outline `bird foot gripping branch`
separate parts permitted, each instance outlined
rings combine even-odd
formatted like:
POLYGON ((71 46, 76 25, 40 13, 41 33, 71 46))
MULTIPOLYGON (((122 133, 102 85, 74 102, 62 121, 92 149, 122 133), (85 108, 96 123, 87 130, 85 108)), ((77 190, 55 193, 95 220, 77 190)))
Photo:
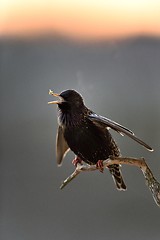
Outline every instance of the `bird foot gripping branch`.
POLYGON ((98 160, 97 164, 96 162, 97 170, 98 168, 100 172, 103 173, 104 171, 104 169, 103 160, 98 160))
POLYGON ((75 159, 72 160, 72 163, 76 168, 78 163, 82 165, 82 159, 76 156, 75 159))

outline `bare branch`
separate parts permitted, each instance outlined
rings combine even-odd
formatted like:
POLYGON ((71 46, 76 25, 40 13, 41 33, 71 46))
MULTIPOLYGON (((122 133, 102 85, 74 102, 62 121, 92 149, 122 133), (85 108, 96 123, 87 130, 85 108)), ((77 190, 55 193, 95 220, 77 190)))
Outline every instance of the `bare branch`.
POLYGON ((60 189, 62 189, 70 182, 78 175, 81 171, 80 172, 78 165, 80 164, 78 164, 74 172, 68 177, 64 180, 60 187, 60 189))
MULTIPOLYGON (((152 172, 146 163, 144 158, 136 159, 138 158, 124 157, 111 157, 103 161, 103 168, 106 168, 111 165, 116 164, 125 164, 135 166, 140 168, 141 169, 146 181, 146 185, 148 186, 157 205, 160 206, 160 184, 154 177, 152 172)), ((97 166, 95 165, 82 164, 78 163, 76 168, 74 172, 67 178, 63 181, 60 187, 60 189, 62 189, 77 176, 80 172, 89 171, 93 171, 98 170, 97 166)))

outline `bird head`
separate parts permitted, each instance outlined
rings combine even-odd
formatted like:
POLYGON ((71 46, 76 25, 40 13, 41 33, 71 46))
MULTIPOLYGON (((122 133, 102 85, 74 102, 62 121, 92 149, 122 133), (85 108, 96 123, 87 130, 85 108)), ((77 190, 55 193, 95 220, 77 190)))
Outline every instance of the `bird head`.
POLYGON ((63 111, 68 110, 74 110, 78 111, 76 110, 81 109, 84 107, 83 99, 81 95, 79 93, 74 90, 67 90, 63 91, 59 94, 55 93, 51 90, 49 90, 49 94, 51 95, 59 98, 59 100, 55 101, 48 102, 48 104, 57 104, 59 108, 63 111))

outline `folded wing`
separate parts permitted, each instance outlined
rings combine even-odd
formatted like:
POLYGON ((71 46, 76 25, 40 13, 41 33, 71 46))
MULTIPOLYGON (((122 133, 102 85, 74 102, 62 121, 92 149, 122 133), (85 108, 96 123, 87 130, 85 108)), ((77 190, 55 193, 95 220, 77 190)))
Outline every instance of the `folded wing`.
POLYGON ((153 149, 147 144, 134 135, 134 133, 130 130, 123 126, 107 118, 100 115, 94 114, 96 113, 91 113, 88 118, 93 122, 94 122, 94 123, 99 125, 100 124, 104 126, 102 127, 111 128, 116 131, 120 133, 122 135, 126 135, 134 140, 140 144, 148 150, 151 151, 153 151, 153 149))

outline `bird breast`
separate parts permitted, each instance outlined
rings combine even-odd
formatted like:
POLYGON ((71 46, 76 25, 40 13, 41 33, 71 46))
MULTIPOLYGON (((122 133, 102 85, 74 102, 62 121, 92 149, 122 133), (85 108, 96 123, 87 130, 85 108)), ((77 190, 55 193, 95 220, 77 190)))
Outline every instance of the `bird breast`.
POLYGON ((95 125, 90 121, 86 119, 85 120, 80 123, 82 124, 74 125, 75 126, 71 125, 69 127, 65 127, 64 133, 64 137, 67 142, 68 145, 73 152, 83 160, 88 163, 95 164, 99 159, 103 160, 107 158, 112 152, 112 138, 110 134, 106 128, 105 131, 103 131, 95 125))

